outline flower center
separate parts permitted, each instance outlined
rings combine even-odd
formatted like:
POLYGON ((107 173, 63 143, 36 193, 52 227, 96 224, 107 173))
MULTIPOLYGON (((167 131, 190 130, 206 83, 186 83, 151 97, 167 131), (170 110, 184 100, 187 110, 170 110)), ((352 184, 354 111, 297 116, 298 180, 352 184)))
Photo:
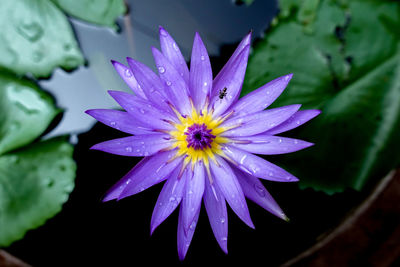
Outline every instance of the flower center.
POLYGON ((207 128, 206 124, 202 123, 203 124, 199 124, 195 123, 188 127, 186 133, 185 131, 187 146, 188 148, 193 147, 193 149, 198 150, 202 150, 206 148, 211 148, 211 144, 215 138, 216 136, 212 134, 211 135, 212 130, 207 128))

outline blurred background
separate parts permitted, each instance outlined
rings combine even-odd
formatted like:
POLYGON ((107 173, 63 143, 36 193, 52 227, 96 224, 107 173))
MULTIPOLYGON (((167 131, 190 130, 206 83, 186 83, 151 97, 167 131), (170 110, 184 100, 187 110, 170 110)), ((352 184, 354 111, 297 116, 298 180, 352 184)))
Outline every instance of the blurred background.
POLYGON ((398 169, 400 157, 400 2, 371 0, 276 0, 218 1, 164 0, 2 0, 0 6, 0 266, 128 266, 162 264, 178 265, 219 264, 239 264, 271 266, 400 266, 400 177, 398 169), (157 185, 137 195, 115 202, 100 202, 104 193, 140 160, 88 150, 93 144, 125 135, 97 122, 83 112, 88 109, 118 108, 106 90, 131 91, 114 70, 111 59, 124 63, 128 55, 155 69, 150 47, 159 48, 158 26, 165 27, 178 44, 185 58, 189 63, 194 33, 199 32, 209 52, 215 76, 244 36, 252 30, 252 46, 242 96, 282 74, 294 73, 294 78, 274 106, 300 103, 304 109, 314 108, 323 110, 319 118, 285 135, 316 143, 314 147, 294 154, 265 157, 299 177, 301 183, 291 184, 262 181, 291 220, 282 221, 249 201, 248 205, 256 230, 248 228, 229 210, 228 256, 223 253, 214 239, 204 207, 185 261, 179 263, 176 246, 177 212, 173 213, 150 237, 150 218, 162 185, 157 185))

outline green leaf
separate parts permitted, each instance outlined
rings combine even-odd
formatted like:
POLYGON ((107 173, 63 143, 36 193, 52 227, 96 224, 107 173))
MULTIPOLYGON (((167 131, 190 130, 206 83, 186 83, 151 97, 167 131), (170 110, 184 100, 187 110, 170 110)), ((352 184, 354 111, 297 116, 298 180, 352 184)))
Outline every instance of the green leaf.
POLYGON ((50 123, 60 111, 54 104, 54 100, 34 83, 26 79, 19 79, 13 75, 5 74, 3 71, 0 75, 0 155, 6 152, 30 143, 46 130, 50 123))
POLYGON ((330 193, 341 191, 348 187, 360 190, 371 178, 383 176, 392 168, 400 163, 400 86, 400 46, 398 29, 392 25, 400 21, 400 3, 393 1, 366 0, 344 1, 323 0, 319 1, 307 0, 300 2, 285 0, 281 9, 285 13, 278 17, 274 26, 268 31, 264 40, 258 42, 249 61, 244 88, 245 93, 255 89, 276 77, 292 72, 294 77, 285 91, 273 105, 278 106, 296 103, 303 104, 303 109, 317 108, 322 110, 322 114, 312 122, 289 134, 314 142, 315 146, 307 150, 288 155, 279 159, 285 168, 300 177, 300 187, 310 187, 330 193))
POLYGON ((111 27, 117 29, 115 22, 118 16, 125 14, 127 10, 125 4, 123 0, 51 0, 56 4, 68 14, 77 18, 93 23, 97 24, 111 27))
POLYGON ((18 74, 23 75, 30 73, 37 77, 46 77, 50 75, 54 68, 61 67, 67 70, 71 70, 84 63, 84 60, 77 43, 70 25, 65 15, 49 0, 2 0, 0 12, 0 26, 1 30, 0 41, 0 66, 8 69, 18 74))
POLYGON ((27 230, 38 227, 61 210, 61 206, 68 198, 69 193, 73 190, 76 165, 72 159, 73 147, 63 138, 57 138, 37 143, 26 148, 0 157, 0 246, 6 246, 10 244, 14 241, 22 238, 27 230))

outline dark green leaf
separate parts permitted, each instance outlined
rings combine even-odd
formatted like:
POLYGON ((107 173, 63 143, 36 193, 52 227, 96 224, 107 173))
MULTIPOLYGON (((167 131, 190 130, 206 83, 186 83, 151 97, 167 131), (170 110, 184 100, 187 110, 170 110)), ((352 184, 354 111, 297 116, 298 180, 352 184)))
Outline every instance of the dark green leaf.
POLYGON ((84 60, 77 43, 70 25, 64 14, 49 0, 2 0, 0 11, 0 26, 1 30, 0 41, 0 66, 4 67, 18 74, 24 75, 30 73, 37 77, 45 77, 50 75, 54 68, 59 66, 65 69, 69 70, 73 69, 82 64, 84 60))
POLYGON ((112 27, 116 30, 116 26, 115 22, 118 16, 122 15, 126 12, 126 8, 125 4, 123 0, 50 0, 55 3, 68 14, 83 20, 93 23, 107 26, 112 27))
POLYGON ((286 90, 273 106, 297 103, 303 104, 303 108, 317 108, 322 110, 322 114, 308 125, 296 131, 295 135, 316 143, 313 148, 287 156, 282 160, 287 169, 299 176, 301 187, 310 187, 330 193, 341 191, 348 186, 359 190, 370 178, 382 176, 400 162, 398 151, 400 150, 400 62, 398 30, 393 30, 393 23, 400 21, 400 3, 395 1, 362 0, 352 1, 337 1, 329 0, 296 2, 285 0, 281 9, 285 13, 277 19, 276 24, 266 33, 266 38, 257 44, 250 59, 244 89, 248 92, 277 77, 289 73, 294 73, 294 77, 286 90), (304 16, 305 8, 312 10, 305 13, 310 15, 304 16))
POLYGON ((19 79, 12 75, 0 73, 0 155, 6 152, 30 143, 46 130, 52 120, 61 111, 55 107, 53 99, 49 95, 39 88, 31 81, 24 79, 19 79))
POLYGON ((26 148, 0 157, 0 246, 6 246, 23 237, 27 230, 38 227, 61 210, 61 206, 68 198, 69 193, 73 190, 76 165, 72 159, 73 147, 62 138, 58 138, 37 143, 26 148))

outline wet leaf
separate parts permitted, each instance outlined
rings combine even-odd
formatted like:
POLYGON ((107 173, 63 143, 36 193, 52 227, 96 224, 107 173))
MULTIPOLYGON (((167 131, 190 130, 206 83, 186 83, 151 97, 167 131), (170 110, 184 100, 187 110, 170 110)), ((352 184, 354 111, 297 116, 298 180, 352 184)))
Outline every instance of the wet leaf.
POLYGON ((8 69, 18 74, 23 75, 30 73, 37 77, 46 77, 50 75, 54 68, 61 67, 67 70, 71 70, 83 64, 84 60, 77 43, 70 25, 65 15, 49 0, 2 0, 0 12, 0 26, 1 30, 0 41, 0 66, 8 69))
POLYGON ((360 190, 371 178, 382 177, 392 168, 400 163, 399 151, 400 146, 400 45, 398 31, 393 25, 400 21, 400 3, 395 1, 361 0, 354 1, 312 0, 299 1, 284 0, 280 2, 282 12, 275 21, 274 26, 266 33, 266 38, 257 43, 249 62, 244 88, 244 92, 248 92, 277 77, 289 73, 295 74, 288 87, 273 105, 278 106, 297 103, 303 104, 303 109, 313 108, 322 109, 322 114, 316 119, 292 134, 317 144, 312 148, 280 158, 286 169, 292 172, 300 178, 302 187, 310 187, 330 193, 341 191, 348 187, 360 190))
POLYGON ((125 4, 123 0, 51 0, 56 4, 68 14, 77 18, 93 23, 97 24, 111 27, 115 29, 117 28, 115 22, 118 16, 120 16, 126 13, 126 8, 125 4))
POLYGON ((26 79, 20 79, 12 75, 1 72, 0 75, 0 155, 11 150, 21 147, 31 142, 46 130, 50 123, 60 111, 54 104, 54 100, 34 83, 26 79))
POLYGON ((0 246, 6 246, 23 237, 27 230, 38 227, 61 210, 61 206, 67 199, 74 186, 75 169, 76 169, 75 163, 72 159, 73 147, 63 138, 56 138, 49 140, 40 142, 29 146, 21 150, 4 155, 0 157, 0 246))

